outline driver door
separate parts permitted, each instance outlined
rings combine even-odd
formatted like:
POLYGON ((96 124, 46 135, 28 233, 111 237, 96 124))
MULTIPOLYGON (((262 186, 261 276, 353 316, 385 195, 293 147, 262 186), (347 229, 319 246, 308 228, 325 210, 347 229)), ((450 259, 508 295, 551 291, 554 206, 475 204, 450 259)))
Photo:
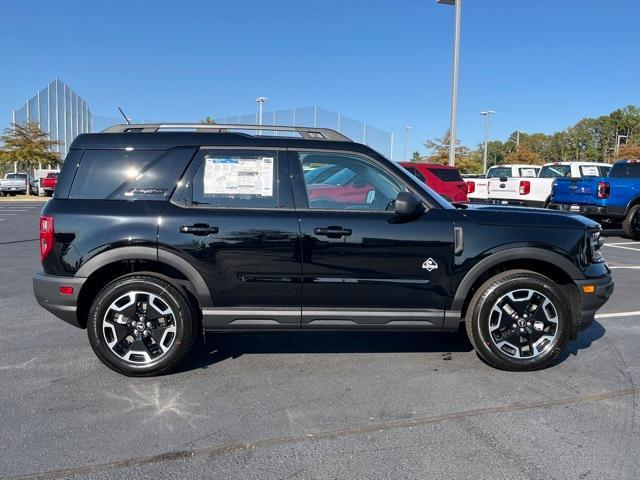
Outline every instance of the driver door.
POLYGON ((399 192, 409 190, 400 177, 375 159, 359 154, 337 152, 289 151, 296 206, 301 232, 300 252, 303 278, 302 328, 391 328, 395 327, 440 328, 443 322, 444 312, 449 295, 451 271, 453 260, 453 224, 444 210, 434 207, 415 219, 400 218, 394 211, 394 200, 399 192), (338 173, 321 183, 306 183, 304 174, 316 168, 326 168, 330 165, 336 166, 338 173))

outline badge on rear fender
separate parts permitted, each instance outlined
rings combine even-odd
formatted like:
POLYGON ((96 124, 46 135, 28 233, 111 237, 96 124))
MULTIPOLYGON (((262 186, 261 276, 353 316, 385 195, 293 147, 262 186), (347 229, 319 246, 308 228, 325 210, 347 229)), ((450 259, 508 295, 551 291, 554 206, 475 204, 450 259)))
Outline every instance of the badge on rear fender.
POLYGON ((422 269, 426 269, 429 272, 434 271, 432 270, 438 269, 438 264, 432 258, 428 258, 428 259, 424 261, 422 265, 422 269))

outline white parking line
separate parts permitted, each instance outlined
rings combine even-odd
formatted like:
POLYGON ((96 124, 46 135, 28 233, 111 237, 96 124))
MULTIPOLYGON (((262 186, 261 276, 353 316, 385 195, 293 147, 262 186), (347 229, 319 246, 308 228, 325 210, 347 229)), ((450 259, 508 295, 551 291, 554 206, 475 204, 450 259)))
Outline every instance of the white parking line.
POLYGON ((604 246, 606 246, 616 248, 629 250, 633 251, 640 252, 640 248, 635 248, 627 247, 619 245, 609 244, 604 244, 604 246))
POLYGON ((634 269, 632 270, 640 269, 640 266, 609 266, 610 269, 634 269))
POLYGON ((610 245, 615 245, 613 246, 622 245, 640 245, 640 242, 630 241, 628 242, 621 242, 609 243, 605 242, 605 244, 610 245))
POLYGON ((12 212, 27 212, 30 210, 24 209, 16 209, 8 210, 0 209, 0 214, 2 214, 12 212))
POLYGON ((626 317, 636 316, 640 316, 640 311, 631 311, 629 312, 610 313, 600 314, 596 314, 595 317, 596 319, 605 318, 626 317))

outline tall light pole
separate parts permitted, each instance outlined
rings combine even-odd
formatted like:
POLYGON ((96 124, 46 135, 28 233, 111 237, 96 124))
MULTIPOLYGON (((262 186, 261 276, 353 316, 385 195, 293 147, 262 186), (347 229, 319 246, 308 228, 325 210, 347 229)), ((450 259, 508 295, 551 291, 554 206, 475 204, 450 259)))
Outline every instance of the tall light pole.
POLYGON ((452 82, 451 105, 450 136, 449 159, 449 165, 454 167, 455 163, 456 135, 457 117, 458 84, 459 64, 460 35, 462 0, 437 0, 437 4, 451 5, 455 5, 454 38, 453 59, 452 82))
POLYGON ((487 110, 489 111, 484 111, 479 114, 484 116, 484 145, 483 168, 483 173, 486 174, 487 168, 488 147, 489 125, 489 119, 491 115, 496 114, 496 112, 491 110, 487 110))
POLYGON ((404 131, 404 142, 403 157, 403 161, 407 161, 409 160, 407 156, 407 148, 408 142, 409 130, 413 127, 409 126, 405 126, 404 131))
POLYGON ((264 104, 268 99, 269 98, 262 96, 259 97, 254 100, 258 103, 259 107, 259 125, 263 125, 263 106, 264 104))

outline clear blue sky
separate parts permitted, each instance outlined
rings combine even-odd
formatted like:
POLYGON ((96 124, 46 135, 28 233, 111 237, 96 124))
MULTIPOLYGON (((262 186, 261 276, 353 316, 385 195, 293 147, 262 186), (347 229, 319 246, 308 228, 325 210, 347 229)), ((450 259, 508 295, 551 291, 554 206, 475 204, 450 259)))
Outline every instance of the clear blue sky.
MULTIPOLYGON (((426 151, 421 142, 446 130, 449 120, 453 7, 436 5, 435 0, 211 1, 3 1, 0 7, 0 44, 4 46, 0 79, 0 120, 7 125, 12 110, 57 76, 87 100, 96 115, 117 117, 116 106, 125 106, 129 116, 150 119, 194 120, 255 111, 254 97, 269 96, 268 108, 281 109, 315 104, 396 133, 396 159, 401 152, 403 125, 411 125, 410 150, 426 151)), ((584 116, 597 116, 628 104, 640 104, 640 0, 464 0, 462 29, 459 138, 470 147, 482 141, 482 119, 477 113, 488 108, 499 112, 492 122, 491 137, 503 139, 513 130, 549 132, 564 128, 584 116)))

